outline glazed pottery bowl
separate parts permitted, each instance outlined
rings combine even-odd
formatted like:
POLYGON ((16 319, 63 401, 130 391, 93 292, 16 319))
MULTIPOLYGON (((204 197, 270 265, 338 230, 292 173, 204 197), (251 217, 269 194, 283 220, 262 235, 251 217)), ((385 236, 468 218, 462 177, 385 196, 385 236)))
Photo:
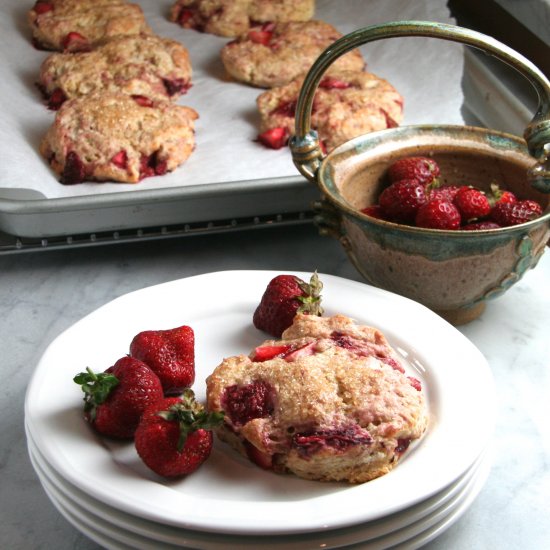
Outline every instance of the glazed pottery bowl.
POLYGON ((545 77, 529 62, 505 46, 484 35, 457 27, 427 22, 399 22, 363 29, 341 39, 320 58, 311 70, 301 92, 296 114, 297 132, 291 143, 293 159, 299 170, 318 185, 322 198, 316 206, 316 222, 322 233, 338 238, 352 262, 368 283, 410 298, 427 306, 454 324, 462 324, 479 317, 489 299, 500 296, 523 276, 525 272, 536 265, 550 237, 550 172, 548 168, 550 125, 548 118, 550 87, 545 77), (359 44, 389 36, 423 35, 449 39, 484 47, 520 69, 533 83, 541 99, 538 114, 526 130, 526 140, 509 134, 468 126, 406 126, 360 136, 343 144, 326 156, 320 151, 317 136, 309 127, 309 115, 313 94, 322 74, 333 59, 359 44), (409 156, 430 156, 440 165, 442 184, 469 184, 488 191, 492 182, 513 192, 521 199, 533 199, 540 203, 544 211, 541 217, 523 224, 497 229, 470 231, 431 230, 384 221, 361 213, 361 209, 376 203, 381 190, 387 185, 385 174, 392 161, 409 156))

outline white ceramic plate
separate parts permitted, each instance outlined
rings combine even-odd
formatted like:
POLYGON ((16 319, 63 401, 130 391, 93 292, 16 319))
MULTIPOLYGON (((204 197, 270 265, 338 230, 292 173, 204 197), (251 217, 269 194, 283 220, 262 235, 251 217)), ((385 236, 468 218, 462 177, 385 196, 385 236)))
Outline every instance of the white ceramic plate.
POLYGON ((96 500, 69 483, 53 470, 33 443, 32 436, 28 433, 28 450, 35 470, 49 496, 58 502, 64 502, 70 510, 83 512, 86 518, 79 523, 101 526, 106 530, 114 527, 124 532, 133 534, 150 543, 197 548, 205 550, 225 550, 228 546, 242 549, 249 548, 261 548, 265 550, 302 550, 306 547, 331 549, 374 540, 377 544, 390 538, 395 542, 411 536, 411 530, 424 530, 438 521, 443 513, 448 512, 464 500, 474 484, 478 487, 481 476, 485 479, 491 462, 489 453, 485 451, 459 479, 439 493, 409 508, 376 521, 340 529, 291 535, 267 536, 250 535, 244 536, 193 531, 146 520, 142 518, 130 515, 96 500))
MULTIPOLYGON (((444 500, 421 518, 400 528, 396 524, 394 529, 379 537, 370 537, 368 527, 349 529, 334 531, 278 537, 261 537, 200 533, 181 530, 176 540, 166 540, 163 532, 166 526, 154 523, 146 532, 143 525, 140 533, 133 528, 128 529, 125 522, 120 523, 117 514, 105 520, 100 502, 83 504, 64 483, 59 481, 39 456, 39 452, 29 448, 30 458, 46 493, 61 514, 76 528, 97 542, 109 548, 133 548, 147 550, 154 550, 182 548, 199 548, 206 550, 231 547, 243 549, 249 548, 301 550, 319 548, 333 549, 351 546, 367 550, 380 550, 405 544, 408 550, 417 547, 438 535, 462 514, 479 493, 485 482, 490 468, 489 456, 485 454, 465 477, 458 490, 451 489, 451 497, 444 500)), ((139 523, 139 518, 132 518, 134 522, 139 523)))
MULTIPOLYGON (((254 328, 250 319, 267 283, 279 272, 263 271, 227 271, 192 277, 136 291, 108 303, 69 328, 52 343, 41 358, 29 385, 25 406, 26 424, 45 459, 67 480, 96 499, 128 513, 156 521, 195 530, 241 534, 287 534, 339 528, 382 518, 420 502, 446 487, 466 471, 485 448, 493 432, 495 408, 494 384, 488 364, 477 348, 456 329, 423 306, 402 297, 356 282, 322 274, 325 315, 342 313, 381 329, 424 385, 428 395, 431 418, 429 429, 421 442, 409 451, 402 462, 390 474, 358 486, 313 482, 263 471, 235 454, 232 450, 217 441, 210 459, 193 475, 177 481, 166 481, 154 475, 139 461, 132 444, 110 443, 96 436, 82 419, 82 394, 71 378, 88 366, 100 372, 126 354, 132 337, 141 330, 171 328, 185 323, 193 327, 196 337, 196 380, 194 389, 199 399, 205 399, 205 378, 225 356, 248 352, 266 337, 254 328)), ((295 273, 307 280, 309 273, 295 273)))

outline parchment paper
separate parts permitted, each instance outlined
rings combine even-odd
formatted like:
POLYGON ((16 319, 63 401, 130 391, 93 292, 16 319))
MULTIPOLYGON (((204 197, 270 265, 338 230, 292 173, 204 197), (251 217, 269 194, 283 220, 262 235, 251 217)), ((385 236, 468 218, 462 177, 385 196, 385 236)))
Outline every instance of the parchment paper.
MULTIPOLYGON (((38 152, 39 143, 56 115, 45 108, 35 84, 41 63, 49 53, 33 49, 25 15, 35 0, 2 0, 4 17, 0 18, 0 58, 2 62, 0 125, 0 149, 1 153, 0 188, 29 188, 40 192, 47 198, 66 197, 245 180, 252 182, 266 178, 298 175, 287 148, 276 151, 267 149, 255 141, 259 125, 255 99, 263 90, 232 81, 227 77, 218 53, 228 39, 181 28, 167 19, 172 0, 137 0, 144 10, 148 22, 158 35, 180 40, 189 50, 194 70, 192 89, 178 101, 193 108, 201 115, 196 125, 196 149, 188 161, 171 174, 146 179, 137 184, 89 183, 67 186, 61 185, 38 152)), ((377 41, 362 47, 368 70, 390 81, 405 98, 405 124, 461 124, 463 51, 461 45, 431 38, 409 37, 377 41)), ((344 34, 369 25, 398 20, 426 20, 454 23, 444 0, 318 0, 315 18, 329 22, 344 34)))

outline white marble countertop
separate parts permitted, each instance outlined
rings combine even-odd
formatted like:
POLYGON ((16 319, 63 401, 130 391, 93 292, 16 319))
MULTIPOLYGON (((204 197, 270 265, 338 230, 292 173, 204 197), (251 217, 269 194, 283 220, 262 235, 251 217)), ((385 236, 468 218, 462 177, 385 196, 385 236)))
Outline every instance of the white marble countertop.
MULTIPOLYGON (((49 343, 66 328, 85 315, 118 296, 143 287, 192 275, 228 269, 272 269, 278 271, 320 271, 360 281, 336 241, 318 235, 316 229, 308 225, 152 242, 0 256, 0 331, 3 335, 0 367, 2 375, 0 429, 2 444, 0 448, 0 547, 12 550, 45 548, 91 550, 99 547, 75 530, 56 510, 45 495, 29 461, 23 425, 23 405, 27 383, 39 358, 49 343)), ((494 464, 485 487, 466 513, 442 535, 426 546, 432 550, 512 549, 537 550, 550 547, 550 399, 550 252, 546 252, 539 264, 505 295, 490 304, 481 318, 460 329, 486 356, 496 380, 498 409, 494 464)))

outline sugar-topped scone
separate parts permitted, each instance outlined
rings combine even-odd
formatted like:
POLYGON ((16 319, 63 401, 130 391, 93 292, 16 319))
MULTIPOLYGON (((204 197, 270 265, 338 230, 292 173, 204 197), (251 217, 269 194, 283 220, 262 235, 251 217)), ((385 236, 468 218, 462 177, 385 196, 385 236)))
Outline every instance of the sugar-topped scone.
POLYGON ((53 53, 42 62, 38 86, 44 94, 50 108, 54 110, 58 109, 65 100, 101 91, 112 92, 120 92, 148 97, 152 99, 168 99, 175 100, 188 90, 191 85, 192 69, 188 51, 183 45, 176 41, 152 35, 117 37, 89 52, 75 53, 53 53))
POLYGON ((250 354, 226 358, 207 379, 207 405, 211 411, 225 411, 225 422, 218 432, 218 436, 261 467, 280 473, 292 473, 302 478, 325 481, 366 482, 389 472, 400 460, 412 441, 419 439, 427 427, 428 415, 425 397, 419 380, 407 375, 396 353, 379 330, 357 324, 346 316, 321 317, 298 314, 292 326, 284 332, 282 340, 267 340, 250 354))
POLYGON ((315 0, 177 0, 170 10, 170 19, 183 27, 224 37, 236 37, 248 31, 251 26, 266 22, 293 21, 305 21, 312 18, 315 8, 315 0))
POLYGON ((106 181, 134 183, 146 177, 164 174, 173 170, 188 159, 195 147, 194 132, 194 122, 198 115, 193 109, 167 101, 153 101, 142 96, 132 96, 120 93, 95 93, 65 102, 56 114, 55 120, 41 143, 40 151, 64 184, 71 184, 87 181, 106 181))
MULTIPOLYGON (((315 96, 311 117, 311 127, 318 132, 319 138, 328 152, 342 143, 363 134, 392 127, 398 126, 403 117, 403 98, 389 82, 371 73, 364 71, 333 71, 321 80, 315 96)), ((261 118, 259 141, 272 148, 279 148, 287 144, 289 137, 295 133, 295 109, 304 78, 299 77, 287 85, 270 89, 259 95, 257 99, 257 105, 261 118)))
POLYGON ((152 34, 152 32, 146 21, 141 6, 120 0, 38 0, 28 14, 28 21, 32 31, 33 41, 36 47, 40 49, 62 51, 88 51, 101 42, 116 36, 125 35, 152 34))
MULTIPOLYGON (((343 35, 332 26, 324 21, 312 20, 304 22, 268 23, 254 28, 224 46, 221 51, 221 59, 228 73, 237 80, 254 86, 268 88, 284 85, 308 71, 312 64, 327 47, 343 35)), ((358 50, 354 50, 338 58, 332 65, 333 69, 363 70, 365 65, 364 59, 358 50)))

